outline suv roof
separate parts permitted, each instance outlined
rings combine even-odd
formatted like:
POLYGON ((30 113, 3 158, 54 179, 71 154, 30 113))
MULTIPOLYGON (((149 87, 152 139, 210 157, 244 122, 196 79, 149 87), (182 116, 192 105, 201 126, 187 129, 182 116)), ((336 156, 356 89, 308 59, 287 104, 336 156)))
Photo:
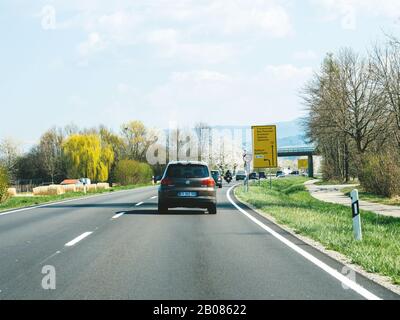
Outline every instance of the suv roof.
POLYGON ((197 165, 203 165, 207 166, 209 165, 205 162, 201 161, 171 161, 167 164, 170 165, 175 164, 190 165, 190 164, 197 165))

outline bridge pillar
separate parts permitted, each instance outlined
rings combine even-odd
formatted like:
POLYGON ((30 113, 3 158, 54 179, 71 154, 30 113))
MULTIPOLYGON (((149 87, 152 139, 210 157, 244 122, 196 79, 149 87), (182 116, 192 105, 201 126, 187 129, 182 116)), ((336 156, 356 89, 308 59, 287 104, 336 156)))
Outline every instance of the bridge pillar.
POLYGON ((314 177, 314 172, 313 161, 313 157, 312 155, 308 155, 308 175, 310 178, 314 177))

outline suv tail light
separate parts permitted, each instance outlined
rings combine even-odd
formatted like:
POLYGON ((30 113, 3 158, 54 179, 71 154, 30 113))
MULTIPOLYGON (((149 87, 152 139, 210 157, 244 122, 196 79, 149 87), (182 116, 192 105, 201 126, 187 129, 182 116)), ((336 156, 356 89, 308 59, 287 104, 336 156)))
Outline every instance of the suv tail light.
POLYGON ((204 180, 202 180, 202 186, 211 187, 215 187, 215 182, 213 178, 208 178, 204 180))
POLYGON ((162 179, 160 183, 161 185, 166 186, 172 185, 172 180, 169 178, 166 178, 162 179))

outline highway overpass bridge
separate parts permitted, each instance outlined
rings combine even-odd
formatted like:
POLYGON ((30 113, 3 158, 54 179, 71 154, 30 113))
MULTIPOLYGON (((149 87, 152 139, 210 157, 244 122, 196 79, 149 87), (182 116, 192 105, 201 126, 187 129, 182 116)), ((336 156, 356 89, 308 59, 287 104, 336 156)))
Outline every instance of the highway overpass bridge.
POLYGON ((307 156, 308 158, 308 173, 309 177, 313 177, 314 175, 314 165, 313 156, 317 155, 315 147, 285 147, 281 148, 278 148, 278 157, 296 157, 307 156))

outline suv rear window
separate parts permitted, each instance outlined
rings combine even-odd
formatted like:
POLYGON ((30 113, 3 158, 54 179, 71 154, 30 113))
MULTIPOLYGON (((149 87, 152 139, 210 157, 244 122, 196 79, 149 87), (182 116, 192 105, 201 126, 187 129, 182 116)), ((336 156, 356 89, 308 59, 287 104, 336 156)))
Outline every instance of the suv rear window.
POLYGON ((174 164, 169 166, 166 173, 166 177, 173 178, 204 178, 209 177, 209 172, 207 166, 202 165, 188 164, 189 165, 181 164, 174 164))

